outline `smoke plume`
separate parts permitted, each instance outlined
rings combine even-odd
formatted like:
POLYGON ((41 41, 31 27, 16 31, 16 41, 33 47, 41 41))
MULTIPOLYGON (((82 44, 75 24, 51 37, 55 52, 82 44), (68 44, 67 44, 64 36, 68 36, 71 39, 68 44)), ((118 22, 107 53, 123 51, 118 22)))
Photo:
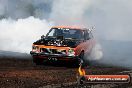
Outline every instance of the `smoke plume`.
POLYGON ((45 21, 47 20, 42 20, 32 17, 28 17, 30 18, 22 19, 15 20, 9 19, 4 19, 0 20, 0 39, 1 43, 0 44, 0 48, 1 50, 10 51, 18 52, 29 53, 30 49, 31 51, 31 46, 33 42, 39 39, 41 35, 46 34, 50 28, 52 24, 52 23, 45 21))

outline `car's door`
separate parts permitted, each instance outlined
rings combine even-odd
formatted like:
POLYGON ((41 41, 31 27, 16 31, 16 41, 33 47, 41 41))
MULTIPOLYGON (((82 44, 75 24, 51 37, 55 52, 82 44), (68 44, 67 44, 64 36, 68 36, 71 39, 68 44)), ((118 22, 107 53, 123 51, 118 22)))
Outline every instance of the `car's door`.
POLYGON ((84 35, 85 31, 83 29, 82 31, 82 38, 79 45, 77 46, 75 50, 76 54, 76 55, 80 55, 83 50, 85 50, 86 42, 85 37, 84 39, 84 35))

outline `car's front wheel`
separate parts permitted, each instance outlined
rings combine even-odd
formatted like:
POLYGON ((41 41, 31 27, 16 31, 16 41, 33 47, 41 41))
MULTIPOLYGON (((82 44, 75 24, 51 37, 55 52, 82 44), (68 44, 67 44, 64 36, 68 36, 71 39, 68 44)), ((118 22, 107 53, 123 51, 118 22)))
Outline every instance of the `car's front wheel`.
POLYGON ((84 52, 80 52, 82 53, 80 54, 78 60, 76 64, 79 66, 80 66, 80 65, 84 67, 85 65, 86 67, 86 61, 84 57, 84 52))
POLYGON ((35 63, 37 65, 42 65, 42 61, 38 58, 33 58, 33 63, 35 63))

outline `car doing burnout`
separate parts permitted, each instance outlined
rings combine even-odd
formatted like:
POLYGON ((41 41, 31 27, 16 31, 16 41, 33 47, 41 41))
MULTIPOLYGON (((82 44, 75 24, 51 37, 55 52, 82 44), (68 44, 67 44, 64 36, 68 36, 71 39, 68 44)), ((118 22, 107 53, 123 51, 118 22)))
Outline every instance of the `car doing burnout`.
POLYGON ((95 45, 95 41, 92 34, 91 30, 86 28, 66 26, 55 26, 50 29, 46 36, 41 36, 41 39, 40 39, 33 43, 32 47, 32 51, 29 53, 31 54, 33 58, 33 62, 37 64, 42 64, 43 62, 50 61, 54 61, 54 62, 58 61, 62 61, 70 63, 71 61, 74 64, 78 64, 82 61, 84 61, 84 56, 85 54, 89 54, 94 46, 95 45))

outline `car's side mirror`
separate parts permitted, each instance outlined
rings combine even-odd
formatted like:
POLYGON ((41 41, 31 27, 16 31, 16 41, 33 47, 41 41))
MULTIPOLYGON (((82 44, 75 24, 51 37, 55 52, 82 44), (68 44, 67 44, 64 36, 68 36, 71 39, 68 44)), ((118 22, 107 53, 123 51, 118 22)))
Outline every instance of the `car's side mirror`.
POLYGON ((43 36, 42 34, 41 39, 45 38, 44 34, 43 36))

